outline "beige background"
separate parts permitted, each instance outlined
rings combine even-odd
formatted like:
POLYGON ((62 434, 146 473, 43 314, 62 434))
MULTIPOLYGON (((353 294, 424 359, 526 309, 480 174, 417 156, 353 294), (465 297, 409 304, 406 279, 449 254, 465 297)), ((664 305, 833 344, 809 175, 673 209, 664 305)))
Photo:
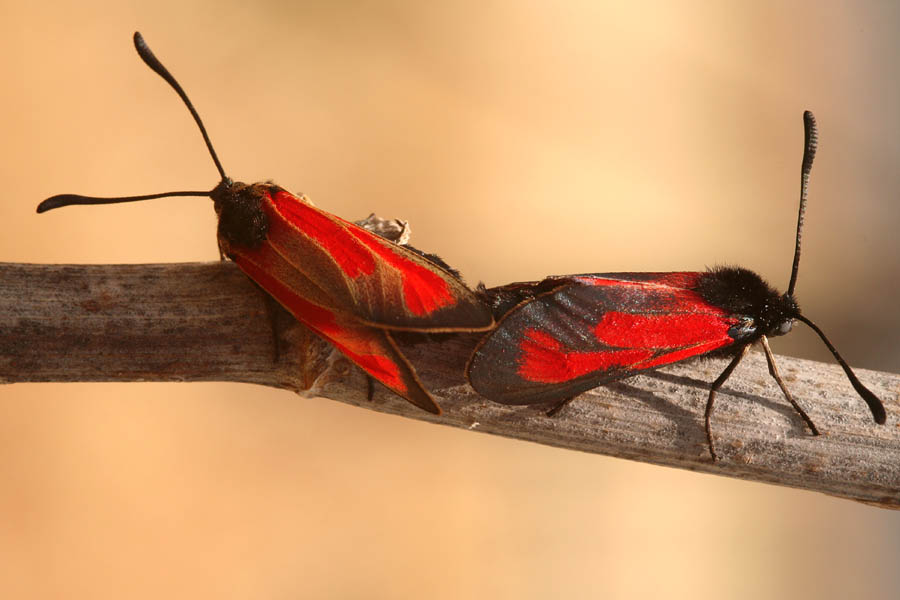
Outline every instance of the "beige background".
MULTIPOLYGON (((131 2, 23 3, 4 0, 0 36, 3 197, 0 201, 0 260, 36 262, 149 262, 215 260, 214 216, 208 201, 190 198, 34 215, 35 203, 52 193, 128 194, 214 186, 216 174, 187 113, 170 89, 138 61, 129 36, 138 28, 196 101, 229 174, 248 181, 271 178, 342 217, 357 218, 372 212, 411 220, 415 243, 443 255, 474 281, 496 284, 570 272, 693 269, 727 261, 754 268, 782 289, 789 275, 802 140, 801 110, 814 109, 821 128, 798 292, 802 304, 855 366, 898 372, 900 176, 900 10, 891 2, 847 3, 647 3, 619 9, 588 0, 555 7, 543 2, 131 2)), ((793 597, 896 597, 900 579, 900 515, 818 495, 590 456, 412 422, 274 390, 238 385, 45 385, 0 387, 0 597, 392 598, 793 597)), ((827 360, 827 352, 807 330, 774 342, 777 352, 827 360)))

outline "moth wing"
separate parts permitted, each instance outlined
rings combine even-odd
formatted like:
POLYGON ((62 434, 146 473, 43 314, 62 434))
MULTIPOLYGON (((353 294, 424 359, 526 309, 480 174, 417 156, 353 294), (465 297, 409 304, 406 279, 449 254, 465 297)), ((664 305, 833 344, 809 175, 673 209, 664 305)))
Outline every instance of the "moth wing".
POLYGON ((297 196, 273 187, 264 194, 263 207, 269 219, 268 241, 283 258, 310 280, 330 298, 331 306, 354 316, 360 321, 376 327, 401 330, 444 331, 467 331, 488 329, 494 324, 491 312, 458 278, 414 251, 393 243, 354 224, 316 208, 297 196))
POLYGON ((573 276, 553 290, 522 302, 499 320, 497 328, 482 339, 467 367, 467 375, 474 389, 487 398, 503 404, 547 403, 562 400, 607 382, 711 352, 735 342, 728 332, 738 321, 721 309, 707 303, 694 290, 699 273, 621 273, 573 276))
POLYGON ((419 407, 434 414, 440 414, 440 408, 419 380, 413 368, 396 346, 388 331, 363 324, 350 315, 332 308, 327 294, 311 280, 298 271, 265 241, 262 246, 252 251, 238 249, 233 252, 233 259, 244 272, 291 313, 299 321, 321 337, 331 343, 345 356, 369 375, 397 394, 419 407))

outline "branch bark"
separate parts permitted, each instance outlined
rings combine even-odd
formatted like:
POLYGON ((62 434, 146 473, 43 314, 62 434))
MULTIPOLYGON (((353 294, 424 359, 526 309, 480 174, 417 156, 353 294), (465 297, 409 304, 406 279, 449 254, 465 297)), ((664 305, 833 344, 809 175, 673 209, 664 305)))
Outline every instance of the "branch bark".
POLYGON ((859 370, 860 378, 886 403, 888 425, 875 425, 865 404, 858 398, 838 366, 785 357, 778 359, 786 383, 825 435, 813 437, 782 396, 759 353, 748 356, 720 393, 712 423, 721 460, 713 464, 707 453, 702 420, 709 384, 722 370, 723 361, 701 361, 676 366, 592 390, 574 401, 555 418, 547 418, 541 407, 506 407, 482 399, 464 383, 463 367, 479 336, 459 335, 404 341, 403 348, 444 410, 443 416, 429 415, 381 388, 368 403, 362 373, 285 313, 270 310, 261 292, 231 263, 197 263, 150 265, 41 265, 0 263, 0 383, 51 381, 233 381, 271 386, 323 397, 382 412, 561 447, 822 492, 890 508, 900 508, 900 435, 898 421, 899 375, 859 370))

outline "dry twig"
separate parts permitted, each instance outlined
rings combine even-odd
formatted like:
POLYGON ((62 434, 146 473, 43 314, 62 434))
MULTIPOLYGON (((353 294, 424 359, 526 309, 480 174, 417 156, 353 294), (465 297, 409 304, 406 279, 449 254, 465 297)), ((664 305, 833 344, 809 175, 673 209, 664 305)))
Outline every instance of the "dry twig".
POLYGON ((812 437, 768 375, 764 358, 756 352, 743 363, 719 395, 713 425, 721 461, 712 464, 706 449, 702 420, 709 384, 723 368, 719 361, 695 362, 636 377, 586 393, 554 418, 547 418, 540 407, 506 407, 481 399, 464 382, 463 367, 478 335, 461 335, 405 345, 404 349, 444 410, 443 416, 429 415, 383 389, 368 403, 362 373, 286 314, 275 315, 280 352, 277 356, 266 304, 260 291, 231 263, 197 263, 153 265, 37 265, 0 263, 0 382, 69 381, 230 381, 260 384, 313 394, 379 411, 551 445, 817 491, 893 508, 900 508, 900 432, 898 426, 900 375, 859 370, 860 377, 886 403, 888 425, 877 426, 837 365, 780 357, 779 364, 795 396, 826 435, 812 437))

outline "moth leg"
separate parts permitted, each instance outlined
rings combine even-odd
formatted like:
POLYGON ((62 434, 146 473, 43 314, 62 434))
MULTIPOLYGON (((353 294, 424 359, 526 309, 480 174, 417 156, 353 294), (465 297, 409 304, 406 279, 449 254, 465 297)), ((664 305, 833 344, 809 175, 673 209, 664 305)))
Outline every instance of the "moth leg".
POLYGON ((374 385, 375 381, 373 377, 364 372, 366 379, 367 387, 366 398, 370 403, 374 401, 375 386, 374 385))
POLYGON ((566 398, 554 405, 551 409, 546 412, 546 416, 550 417, 554 417, 558 415, 561 410, 573 400, 577 397, 577 395, 566 398))
POLYGON ((737 366, 745 356, 751 345, 747 344, 738 353, 711 386, 705 413, 705 428, 710 454, 714 462, 719 459, 715 451, 713 439, 710 426, 711 416, 716 395, 718 390, 727 380, 737 366))
POLYGON ((794 399, 787 388, 781 377, 774 360, 774 356, 771 351, 766 337, 762 336, 760 340, 762 346, 768 363, 769 373, 775 380, 781 389, 784 395, 789 402, 806 423, 813 435, 820 435, 819 431, 811 419, 800 405, 794 399))

